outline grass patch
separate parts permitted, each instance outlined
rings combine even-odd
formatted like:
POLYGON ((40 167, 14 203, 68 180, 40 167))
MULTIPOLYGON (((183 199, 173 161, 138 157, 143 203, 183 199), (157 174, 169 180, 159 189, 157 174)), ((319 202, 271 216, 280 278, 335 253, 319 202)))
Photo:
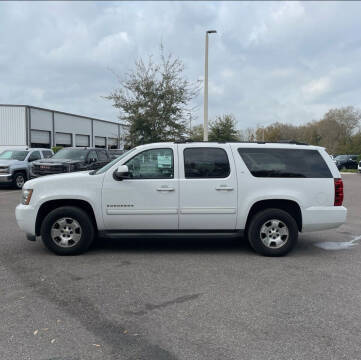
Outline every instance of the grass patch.
POLYGON ((344 172, 347 173, 358 173, 358 170, 356 169, 344 169, 339 171, 342 173, 344 172))

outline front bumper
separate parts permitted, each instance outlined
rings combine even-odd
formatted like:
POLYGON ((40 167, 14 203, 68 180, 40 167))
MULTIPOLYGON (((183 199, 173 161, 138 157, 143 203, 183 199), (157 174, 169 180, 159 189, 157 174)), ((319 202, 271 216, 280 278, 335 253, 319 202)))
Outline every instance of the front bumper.
POLYGON ((36 236, 35 229, 36 218, 37 212, 31 205, 26 205, 20 204, 16 207, 15 214, 17 223, 20 229, 24 231, 26 233, 28 238, 36 236))
POLYGON ((0 174, 0 184, 8 184, 13 182, 13 176, 10 174, 0 174))
POLYGON ((339 227, 346 221, 347 213, 347 209, 343 206, 316 206, 314 207, 310 207, 302 210, 302 231, 308 232, 309 231, 314 231, 330 229, 339 227))

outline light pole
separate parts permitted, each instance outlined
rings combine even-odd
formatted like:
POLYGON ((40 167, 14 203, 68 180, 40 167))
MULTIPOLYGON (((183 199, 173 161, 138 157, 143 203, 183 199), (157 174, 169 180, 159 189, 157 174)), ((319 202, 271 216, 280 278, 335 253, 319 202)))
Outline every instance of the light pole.
POLYGON ((205 67, 204 88, 204 132, 203 139, 204 141, 208 141, 208 38, 209 34, 216 33, 216 30, 208 30, 207 32, 206 30, 205 49, 205 67))
POLYGON ((192 131, 192 114, 189 112, 188 116, 189 114, 189 131, 191 137, 192 131))

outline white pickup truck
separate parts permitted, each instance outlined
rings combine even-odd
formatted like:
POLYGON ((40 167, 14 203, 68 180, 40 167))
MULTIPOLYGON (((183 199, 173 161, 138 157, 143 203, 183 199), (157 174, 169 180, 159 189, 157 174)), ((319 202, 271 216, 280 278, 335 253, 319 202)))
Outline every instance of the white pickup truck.
POLYGON ((323 148, 305 145, 261 143, 216 143, 209 142, 185 143, 158 143, 139 146, 124 154, 99 170, 48 176, 26 182, 23 188, 22 201, 16 208, 16 216, 19 227, 25 231, 29 240, 34 240, 40 235, 45 245, 56 254, 63 255, 77 254, 86 251, 95 237, 166 236, 208 236, 233 235, 241 237, 244 232, 255 251, 263 255, 278 256, 288 253, 296 244, 299 232, 320 230, 338 227, 345 222, 347 210, 343 205, 343 184, 337 167, 323 148))

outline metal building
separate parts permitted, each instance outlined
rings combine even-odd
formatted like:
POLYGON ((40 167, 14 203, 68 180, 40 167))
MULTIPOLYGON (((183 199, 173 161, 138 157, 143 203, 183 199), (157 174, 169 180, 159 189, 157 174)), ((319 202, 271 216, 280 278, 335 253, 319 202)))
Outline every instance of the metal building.
POLYGON ((88 146, 106 148, 119 148, 123 145, 119 143, 121 127, 119 123, 78 115, 42 108, 26 105, 4 105, 0 104, 0 149, 9 148, 37 147, 48 148, 55 146, 88 146))

